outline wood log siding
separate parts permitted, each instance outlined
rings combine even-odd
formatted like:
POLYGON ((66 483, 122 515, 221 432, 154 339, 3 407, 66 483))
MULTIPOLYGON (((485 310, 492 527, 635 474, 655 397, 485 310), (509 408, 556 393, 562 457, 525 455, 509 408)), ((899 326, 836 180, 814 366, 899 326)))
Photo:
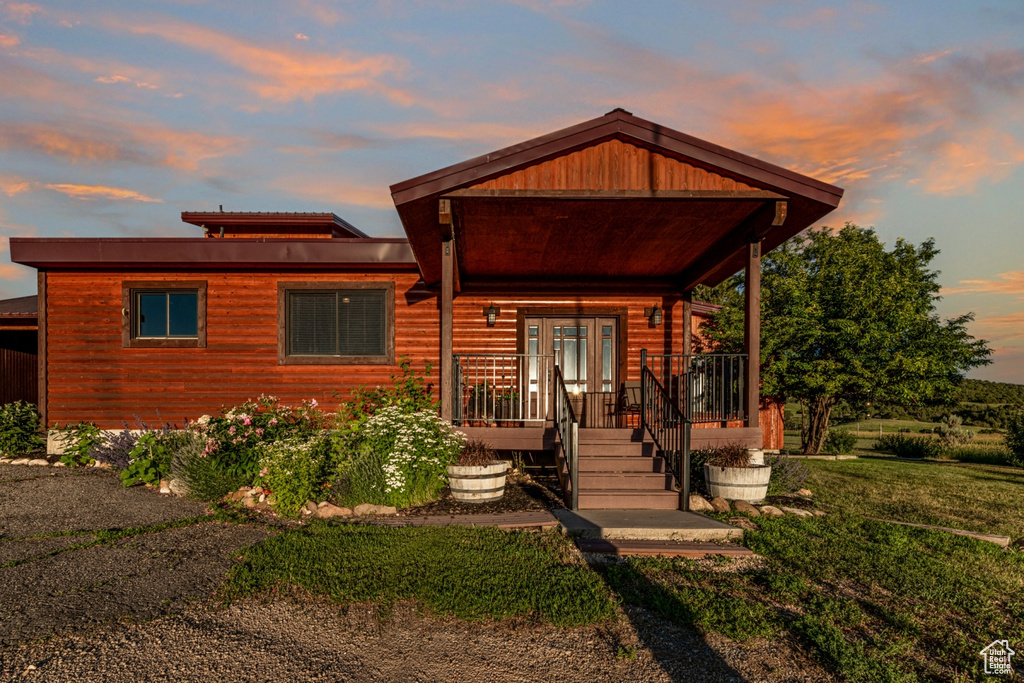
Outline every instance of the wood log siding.
POLYGON ((473 185, 473 189, 635 190, 752 190, 761 189, 733 179, 631 144, 613 139, 473 185))
POLYGON ((345 397, 352 387, 388 384, 395 365, 278 365, 278 339, 277 283, 283 281, 376 282, 389 280, 395 282, 395 354, 409 357, 419 372, 428 361, 437 366, 439 329, 436 299, 405 295, 419 279, 415 273, 291 272, 287 273, 191 271, 187 273, 133 272, 111 273, 93 272, 49 272, 47 280, 49 413, 48 424, 88 420, 106 428, 117 428, 135 415, 155 422, 157 409, 165 420, 178 423, 263 394, 274 395, 290 405, 313 397, 327 409, 336 405, 335 390, 345 397), (123 280, 178 281, 199 279, 207 281, 207 348, 121 348, 121 293, 123 280))
MULTIPOLYGON (((261 273, 192 271, 187 273, 48 272, 47 376, 49 381, 48 424, 90 420, 105 428, 115 428, 136 415, 152 422, 158 409, 165 420, 179 423, 262 394, 272 394, 291 404, 313 397, 325 408, 336 406, 335 391, 345 398, 353 387, 388 384, 395 365, 306 366, 277 364, 277 284, 283 281, 357 282, 391 280, 395 282, 395 355, 409 357, 419 372, 430 361, 436 390, 439 386, 438 368, 440 338, 437 296, 407 295, 418 279, 414 273, 261 273), (121 348, 122 281, 123 280, 207 281, 207 348, 173 349, 121 348)), ((582 294, 536 295, 513 297, 463 293, 453 300, 454 353, 515 353, 517 349, 517 308, 624 308, 629 311, 626 326, 628 375, 619 381, 639 379, 639 349, 648 348, 652 353, 679 352, 682 347, 682 299, 668 296, 604 297, 582 294), (655 305, 664 308, 664 325, 650 329, 643 309, 655 305), (494 328, 488 328, 481 311, 493 302, 502 310, 494 328)))

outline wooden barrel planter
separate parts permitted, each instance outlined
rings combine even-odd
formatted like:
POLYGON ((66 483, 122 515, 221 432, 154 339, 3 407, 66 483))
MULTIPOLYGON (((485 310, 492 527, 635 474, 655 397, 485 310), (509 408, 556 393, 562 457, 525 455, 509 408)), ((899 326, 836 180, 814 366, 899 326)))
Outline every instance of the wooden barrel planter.
POLYGON ((451 493, 456 501, 468 503, 483 503, 497 501, 503 497, 508 463, 504 461, 497 461, 488 465, 478 466, 464 466, 452 465, 447 468, 451 493))
POLYGON ((705 464, 704 468, 705 480, 712 497, 720 497, 730 500, 743 500, 749 502, 760 502, 766 497, 772 468, 768 466, 738 467, 719 467, 705 464))

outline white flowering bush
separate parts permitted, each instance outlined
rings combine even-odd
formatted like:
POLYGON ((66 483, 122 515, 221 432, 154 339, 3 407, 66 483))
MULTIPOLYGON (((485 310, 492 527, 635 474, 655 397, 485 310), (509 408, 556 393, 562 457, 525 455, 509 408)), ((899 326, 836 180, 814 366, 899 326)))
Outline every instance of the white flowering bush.
POLYGON ((311 437, 295 437, 263 443, 259 446, 260 460, 259 482, 262 488, 270 491, 276 501, 275 508, 280 513, 291 516, 297 516, 300 509, 307 500, 323 500, 323 484, 328 478, 331 467, 330 456, 330 443, 325 433, 311 437))
POLYGON ((361 422, 357 429, 335 442, 335 447, 347 450, 349 455, 339 466, 339 500, 348 503, 364 502, 402 507, 421 504, 437 498, 447 483, 446 468, 458 456, 465 444, 465 437, 431 410, 411 412, 394 405, 382 408, 361 422))

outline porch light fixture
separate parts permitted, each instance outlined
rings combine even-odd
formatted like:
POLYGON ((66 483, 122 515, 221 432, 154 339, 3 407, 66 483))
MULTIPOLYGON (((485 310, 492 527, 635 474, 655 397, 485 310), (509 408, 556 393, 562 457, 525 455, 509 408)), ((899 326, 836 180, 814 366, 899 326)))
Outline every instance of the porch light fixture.
POLYGON ((663 323, 663 313, 659 306, 655 306, 651 308, 645 308, 645 312, 644 314, 649 320, 649 326, 653 328, 659 326, 663 323))
POLYGON ((483 314, 486 318, 488 327, 492 327, 495 325, 496 319, 500 314, 500 309, 494 306, 493 302, 489 307, 483 309, 483 314))

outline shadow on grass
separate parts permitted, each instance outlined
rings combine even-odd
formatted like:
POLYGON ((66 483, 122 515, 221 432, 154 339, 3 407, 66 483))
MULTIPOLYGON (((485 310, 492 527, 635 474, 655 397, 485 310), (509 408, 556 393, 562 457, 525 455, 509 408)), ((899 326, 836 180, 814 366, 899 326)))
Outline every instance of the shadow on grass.
MULTIPOLYGON (((714 590, 666 585, 652 580, 643 570, 645 566, 665 561, 632 558, 624 560, 613 558, 591 560, 591 567, 601 576, 609 590, 619 598, 624 612, 643 645, 670 679, 676 681, 715 680, 743 680, 743 676, 731 666, 705 641, 702 630, 728 631, 727 621, 738 620, 744 623, 736 602, 721 600, 714 590), (715 627, 707 628, 709 621, 714 622, 715 627)), ((631 650, 617 643, 620 656, 629 654, 631 650)))

